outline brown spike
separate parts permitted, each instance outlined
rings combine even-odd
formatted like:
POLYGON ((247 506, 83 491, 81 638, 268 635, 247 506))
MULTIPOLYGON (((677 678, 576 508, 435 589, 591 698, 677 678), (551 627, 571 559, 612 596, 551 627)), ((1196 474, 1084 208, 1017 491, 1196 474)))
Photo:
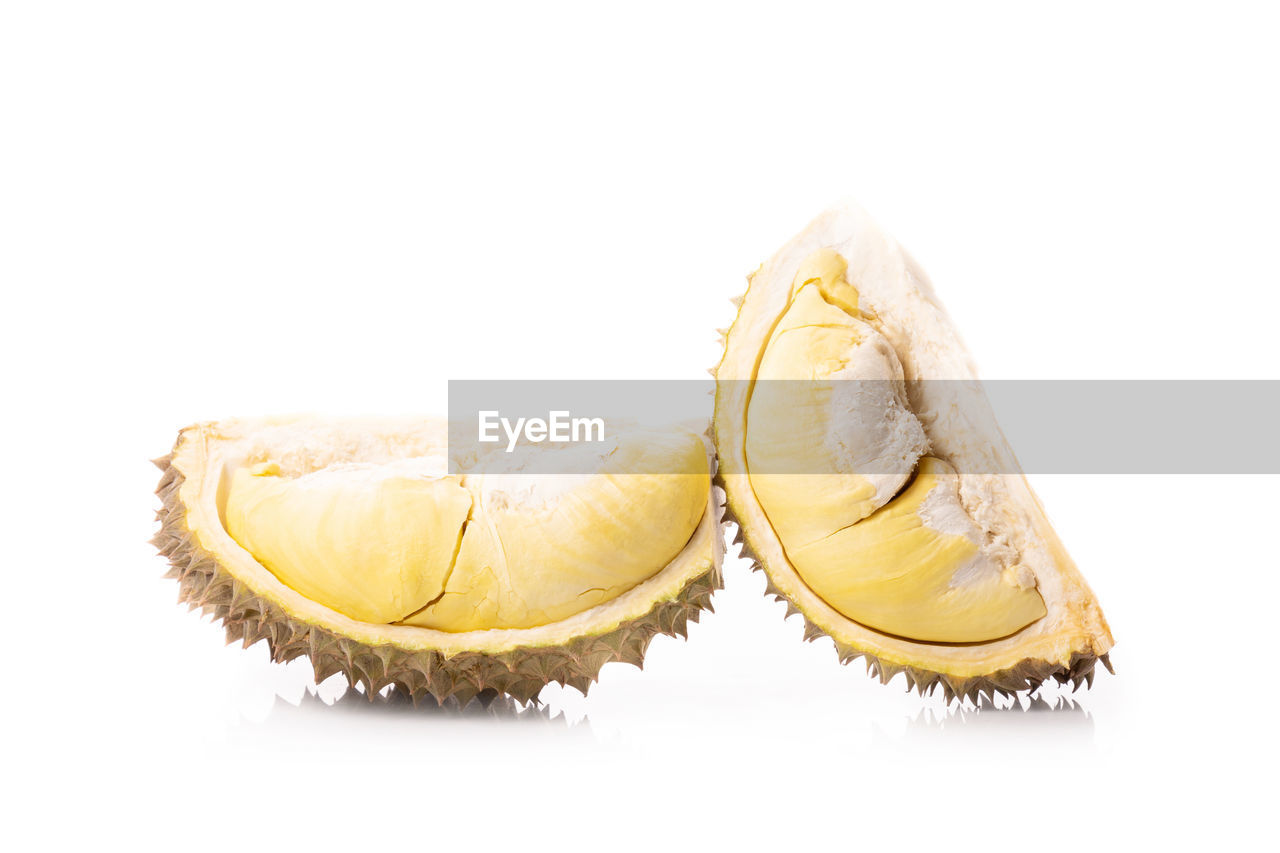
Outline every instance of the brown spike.
POLYGON ((564 683, 568 686, 576 689, 585 696, 588 692, 592 683, 594 682, 594 677, 583 673, 566 676, 564 683))
POLYGON ((453 685, 451 694, 444 698, 453 698, 458 704, 461 710, 465 710, 481 691, 482 688, 464 679, 461 679, 453 685))

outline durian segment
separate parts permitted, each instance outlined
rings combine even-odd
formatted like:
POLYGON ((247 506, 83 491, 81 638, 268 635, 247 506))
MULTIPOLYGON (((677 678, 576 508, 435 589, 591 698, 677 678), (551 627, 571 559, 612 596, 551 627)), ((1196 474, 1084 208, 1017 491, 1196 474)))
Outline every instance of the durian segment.
POLYGON ((443 592, 473 499, 457 477, 417 475, 403 465, 347 467, 317 471, 295 478, 281 477, 279 464, 260 463, 233 471, 225 509, 226 526, 232 537, 287 586, 354 619, 371 622, 393 622, 419 609, 443 592))
POLYGON ((751 486, 798 573, 822 597, 843 614, 877 630, 913 639, 943 642, 982 642, 1011 634, 1044 615, 1043 603, 1033 588, 1023 589, 993 556, 984 552, 982 534, 960 504, 953 470, 940 460, 926 457, 911 488, 898 495, 928 444, 923 426, 907 405, 902 366, 890 343, 859 312, 857 289, 847 281, 844 258, 828 248, 804 258, 792 284, 792 300, 767 342, 747 414, 746 447, 751 486))
POLYGON ((823 301, 842 310, 846 314, 852 317, 862 317, 857 290, 847 279, 848 265, 845 258, 832 249, 820 249, 805 258, 794 276, 791 293, 793 302, 798 290, 810 285, 815 286, 823 301))
POLYGON ((981 533, 960 504, 954 469, 939 459, 925 456, 913 481, 904 491, 864 520, 837 529, 828 536, 797 548, 789 547, 786 534, 780 534, 789 557, 804 581, 839 612, 862 624, 886 633, 921 641, 956 643, 984 642, 1013 634, 1047 613, 1032 576, 1013 567, 1006 570, 982 550, 981 533))
MULTIPOLYGON (((865 655, 870 669, 885 680, 905 672, 910 686, 925 690, 939 685, 949 697, 1032 689, 1049 677, 1079 685, 1091 679, 1095 662, 1106 659, 1114 641, 1096 600, 1060 542, 1000 432, 965 349, 923 271, 855 205, 845 205, 822 214, 751 275, 718 366, 714 434, 719 464, 717 479, 727 491, 726 518, 737 522, 744 553, 768 574, 768 590, 804 616, 806 639, 830 635, 843 663, 865 655), (961 558, 971 543, 982 557, 974 572, 915 571, 895 580, 868 581, 878 570, 865 564, 850 566, 850 543, 822 543, 822 533, 863 526, 893 497, 853 478, 817 437, 836 420, 819 415, 824 408, 838 414, 818 380, 813 403, 792 399, 793 419, 780 412, 772 425, 765 413, 775 408, 754 395, 774 393, 763 377, 822 375, 803 361, 845 369, 832 350, 862 348, 877 337, 888 343, 906 384, 905 406, 924 429, 927 451, 911 441, 900 442, 908 458, 919 449, 924 471, 942 462, 959 472, 952 487, 930 489, 919 507, 940 511, 945 503, 962 541, 948 540, 961 558), (820 479, 789 489, 757 426, 784 435, 788 424, 804 434, 791 447, 814 447, 835 497, 826 495, 820 479), (945 640, 919 617, 924 598, 953 605, 943 619, 954 626, 945 640), (821 300, 803 294, 814 283, 821 300), (901 634, 872 625, 896 625, 901 634), (989 637, 1017 624, 1012 634, 989 637), (784 338, 808 334, 808 342, 784 338), (989 619, 999 610, 1005 623, 989 619)), ((876 417, 895 421, 896 394, 869 405, 869 445, 892 446, 875 437, 876 417)), ((865 375, 896 376, 892 358, 866 359, 865 375)), ((928 479, 906 484, 903 497, 928 479)), ((859 553, 876 550, 864 542, 857 545, 859 553)), ((890 548, 878 558, 887 567, 890 548)))
POLYGON ((379 465, 344 464, 289 478, 280 476, 280 464, 265 461, 233 473, 224 512, 232 537, 285 584, 318 602, 361 621, 396 622, 453 632, 503 628, 528 628, 555 622, 619 596, 670 563, 684 549, 706 509, 711 476, 703 439, 687 431, 634 431, 615 438, 598 454, 598 473, 578 475, 481 474, 445 477, 442 458, 400 460, 379 465))
POLYGON ((469 476, 464 479, 476 503, 444 594, 404 622, 449 631, 531 627, 556 621, 612 599, 633 587, 670 562, 685 547, 705 512, 710 485, 709 463, 702 438, 687 432, 637 434, 624 437, 604 461, 599 474, 534 478, 518 476, 469 476))
POLYGON ((424 458, 445 453, 447 428, 441 419, 406 418, 350 419, 278 418, 200 423, 182 431, 171 454, 155 461, 162 471, 159 487, 161 529, 152 542, 171 563, 169 576, 177 580, 180 600, 224 623, 229 642, 267 642, 273 661, 309 657, 318 681, 340 673, 372 699, 391 686, 416 700, 455 701, 464 706, 487 691, 498 691, 522 701, 534 700, 544 685, 554 681, 587 692, 603 665, 614 660, 639 665, 654 635, 684 636, 721 586, 720 491, 706 492, 704 510, 691 537, 675 558, 635 586, 611 599, 552 623, 530 628, 448 632, 415 626, 369 622, 351 618, 287 586, 231 537, 223 520, 234 471, 277 460, 283 477, 300 477, 322 470, 390 465, 418 470, 424 458))
MULTIPOLYGON (((830 534, 834 530, 861 520, 886 503, 903 486, 928 445, 921 422, 908 409, 901 366, 891 347, 868 323, 825 301, 816 283, 802 284, 771 336, 760 365, 747 416, 746 452, 752 485, 774 524, 789 545, 798 547, 830 534)), ((856 291, 844 282, 841 288, 856 305, 856 291)))

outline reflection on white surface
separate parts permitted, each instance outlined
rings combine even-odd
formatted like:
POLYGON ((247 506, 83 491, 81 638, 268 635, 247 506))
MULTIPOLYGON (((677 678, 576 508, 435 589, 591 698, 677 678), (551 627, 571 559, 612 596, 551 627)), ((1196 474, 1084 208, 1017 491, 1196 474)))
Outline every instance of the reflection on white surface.
MULTIPOLYGON (((506 725, 512 722, 539 724, 579 734, 592 731, 590 713, 570 714, 573 705, 590 706, 592 701, 571 688, 550 687, 553 698, 525 704, 496 693, 482 694, 465 707, 451 699, 439 706, 431 698, 415 703, 406 694, 388 688, 370 699, 361 688, 350 688, 341 676, 334 676, 319 685, 298 683, 303 666, 275 666, 279 680, 258 679, 252 688, 247 680, 239 697, 241 724, 251 728, 271 729, 330 719, 346 725, 373 726, 419 720, 424 725, 447 725, 453 721, 481 724, 506 725)), ((1093 719, 1084 705, 1088 698, 1045 687, 1035 694, 943 704, 932 703, 904 716, 901 732, 893 733, 897 726, 881 731, 879 739, 917 741, 945 733, 948 739, 991 739, 992 743, 1004 738, 1039 737, 1068 738, 1077 746, 1093 741, 1093 719)), ((613 717, 611 728, 616 735, 624 728, 643 731, 638 719, 613 717)), ((760 711, 763 705, 745 699, 741 704, 760 711)), ((817 722, 823 715, 813 712, 809 717, 817 722)), ((752 714, 740 712, 739 717, 749 720, 752 714)), ((917 704, 930 700, 914 697, 917 704)))
POLYGON ((1087 697, 1059 696, 1049 700, 1042 691, 1034 696, 994 703, 982 697, 976 706, 954 705, 941 711, 922 709, 909 720, 898 745, 912 749, 936 748, 942 746, 979 748, 988 754, 994 750, 1025 748, 1028 742, 1044 742, 1076 750, 1093 748, 1094 730, 1092 717, 1083 704, 1087 697))

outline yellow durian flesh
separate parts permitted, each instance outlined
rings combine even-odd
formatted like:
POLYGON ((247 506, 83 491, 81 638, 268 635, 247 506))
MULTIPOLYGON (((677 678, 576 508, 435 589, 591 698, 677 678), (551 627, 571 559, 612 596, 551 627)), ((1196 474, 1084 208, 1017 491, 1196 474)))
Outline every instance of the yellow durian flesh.
POLYGON ((283 583, 317 602, 361 621, 404 624, 451 632, 539 626, 555 622, 616 598, 666 567, 686 546, 706 511, 710 484, 705 444, 693 433, 635 434, 619 439, 598 473, 583 475, 445 475, 441 462, 432 467, 421 462, 335 466, 287 478, 270 460, 232 473, 224 513, 229 534, 283 583))
POLYGON ((886 634, 926 642, 979 643, 1011 635, 1047 614, 1033 575, 1004 555, 986 552, 982 532, 962 506, 954 470, 941 459, 925 456, 929 444, 922 425, 908 407, 901 363, 889 342, 859 308, 858 290, 847 280, 847 262, 830 248, 814 252, 799 263, 788 305, 769 336, 758 367, 746 418, 745 451, 752 489, 795 570, 809 587, 844 616, 886 634))
POLYGON ((774 331, 760 365, 747 416, 746 453, 753 486, 760 500, 770 508, 770 520, 793 545, 805 544, 868 516, 902 487, 927 443, 918 421, 906 407, 901 368, 891 350, 867 323, 826 302, 814 282, 802 286, 774 331))
POLYGON ((261 463, 232 472, 224 516, 229 534, 282 582, 307 597, 363 622, 388 623, 414 612, 441 594, 453 563, 461 531, 472 507, 472 496, 456 478, 421 476, 393 465, 324 469, 293 478, 281 476, 279 464, 261 463))
POLYGON ((450 580, 441 598, 404 621, 408 624, 453 631, 501 627, 529 627, 559 620, 616 597, 667 565, 685 546, 706 509, 711 477, 703 440, 688 432, 667 435, 639 434, 622 441, 597 474, 533 478, 520 475, 485 475, 463 478, 476 503, 450 580))
POLYGON ((978 529, 960 510, 955 470, 939 459, 924 456, 913 482, 890 502, 860 522, 839 529, 819 541, 787 551, 800 575, 831 605, 854 620, 883 632, 921 641, 966 643, 987 641, 1010 635, 1045 615, 1045 605, 1034 587, 1034 578, 1011 567, 1006 571, 981 550, 978 529), (930 510, 949 518, 942 523, 930 510))

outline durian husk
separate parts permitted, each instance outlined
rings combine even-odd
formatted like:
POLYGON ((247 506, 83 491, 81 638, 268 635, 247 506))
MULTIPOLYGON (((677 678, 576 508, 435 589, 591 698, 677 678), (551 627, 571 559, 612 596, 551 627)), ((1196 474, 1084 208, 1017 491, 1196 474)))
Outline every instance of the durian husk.
MULTIPOLYGON (((789 562, 750 486, 744 450, 745 431, 729 424, 740 412, 745 419, 744 380, 751 380, 760 355, 748 369, 731 355, 735 346, 763 346, 763 341, 752 342, 746 308, 763 270, 775 271, 821 248, 848 241, 865 249, 849 265, 865 273, 899 275, 938 323, 946 345, 954 348, 961 375, 937 378, 976 378, 972 363, 923 270, 854 203, 845 203, 823 213, 754 273, 747 276, 748 291, 730 300, 738 312, 732 325, 719 331, 723 352, 721 362, 709 372, 718 380, 713 431, 717 452, 716 484, 725 492, 724 524, 737 526, 733 540, 753 570, 765 572, 766 595, 786 604, 786 617, 801 615, 807 643, 829 636, 842 665, 863 658, 869 673, 885 684, 903 673, 907 688, 926 695, 940 689, 947 702, 1030 692, 1051 681, 1076 689, 1092 684, 1097 663, 1114 673, 1108 654, 1115 642, 1095 598, 1057 538, 1024 476, 1016 477, 1015 489, 1040 510, 1042 520, 1037 533, 1066 560, 1066 570, 1051 580, 1058 593, 1051 619, 992 643, 952 644, 920 642, 888 635, 862 625, 839 613, 809 588, 789 562)), ((997 448, 1016 466, 1011 449, 997 448)))
MULTIPOLYGON (((1092 686, 1096 664, 1101 662, 1108 671, 1114 672, 1107 653, 1071 651, 1065 661, 1026 656, 1011 666, 980 675, 961 676, 920 665, 895 661, 892 655, 884 651, 877 653, 842 639, 839 633, 826 631, 808 617, 793 599, 776 586, 766 564, 758 558, 732 509, 727 504, 724 514, 724 527, 735 526, 733 543, 740 546, 740 556, 749 562, 751 570, 764 573, 766 580, 765 595, 786 605, 785 619, 797 614, 803 619, 803 640, 813 642, 825 637, 832 640, 840 663, 848 664, 862 658, 870 675, 886 685, 898 674, 904 674, 907 688, 926 696, 939 689, 947 702, 966 699, 976 703, 981 695, 991 701, 995 695, 1010 697, 1022 691, 1033 692, 1048 680, 1072 687, 1092 686)), ((717 478, 721 489, 725 484, 717 478)))
POLYGON ((309 600, 281 583, 230 538, 208 506, 218 487, 218 475, 211 476, 210 448, 228 432, 251 432, 260 422, 201 423, 182 430, 171 454, 153 461, 162 473, 156 493, 163 504, 156 514, 162 526, 151 542, 171 564, 166 576, 178 580, 179 600, 223 623, 228 643, 241 642, 245 648, 265 639, 272 659, 281 663, 308 656, 318 683, 338 673, 372 700, 390 687, 417 702, 427 699, 465 707, 478 696, 503 694, 523 703, 535 700, 549 682, 570 686, 586 694, 605 664, 617 661, 641 667, 649 644, 656 635, 687 637, 688 625, 712 608, 711 595, 722 586, 721 563, 724 547, 720 524, 723 492, 712 486, 707 511, 685 551, 655 576, 619 597, 547 627, 450 633, 415 627, 361 623, 309 600))

